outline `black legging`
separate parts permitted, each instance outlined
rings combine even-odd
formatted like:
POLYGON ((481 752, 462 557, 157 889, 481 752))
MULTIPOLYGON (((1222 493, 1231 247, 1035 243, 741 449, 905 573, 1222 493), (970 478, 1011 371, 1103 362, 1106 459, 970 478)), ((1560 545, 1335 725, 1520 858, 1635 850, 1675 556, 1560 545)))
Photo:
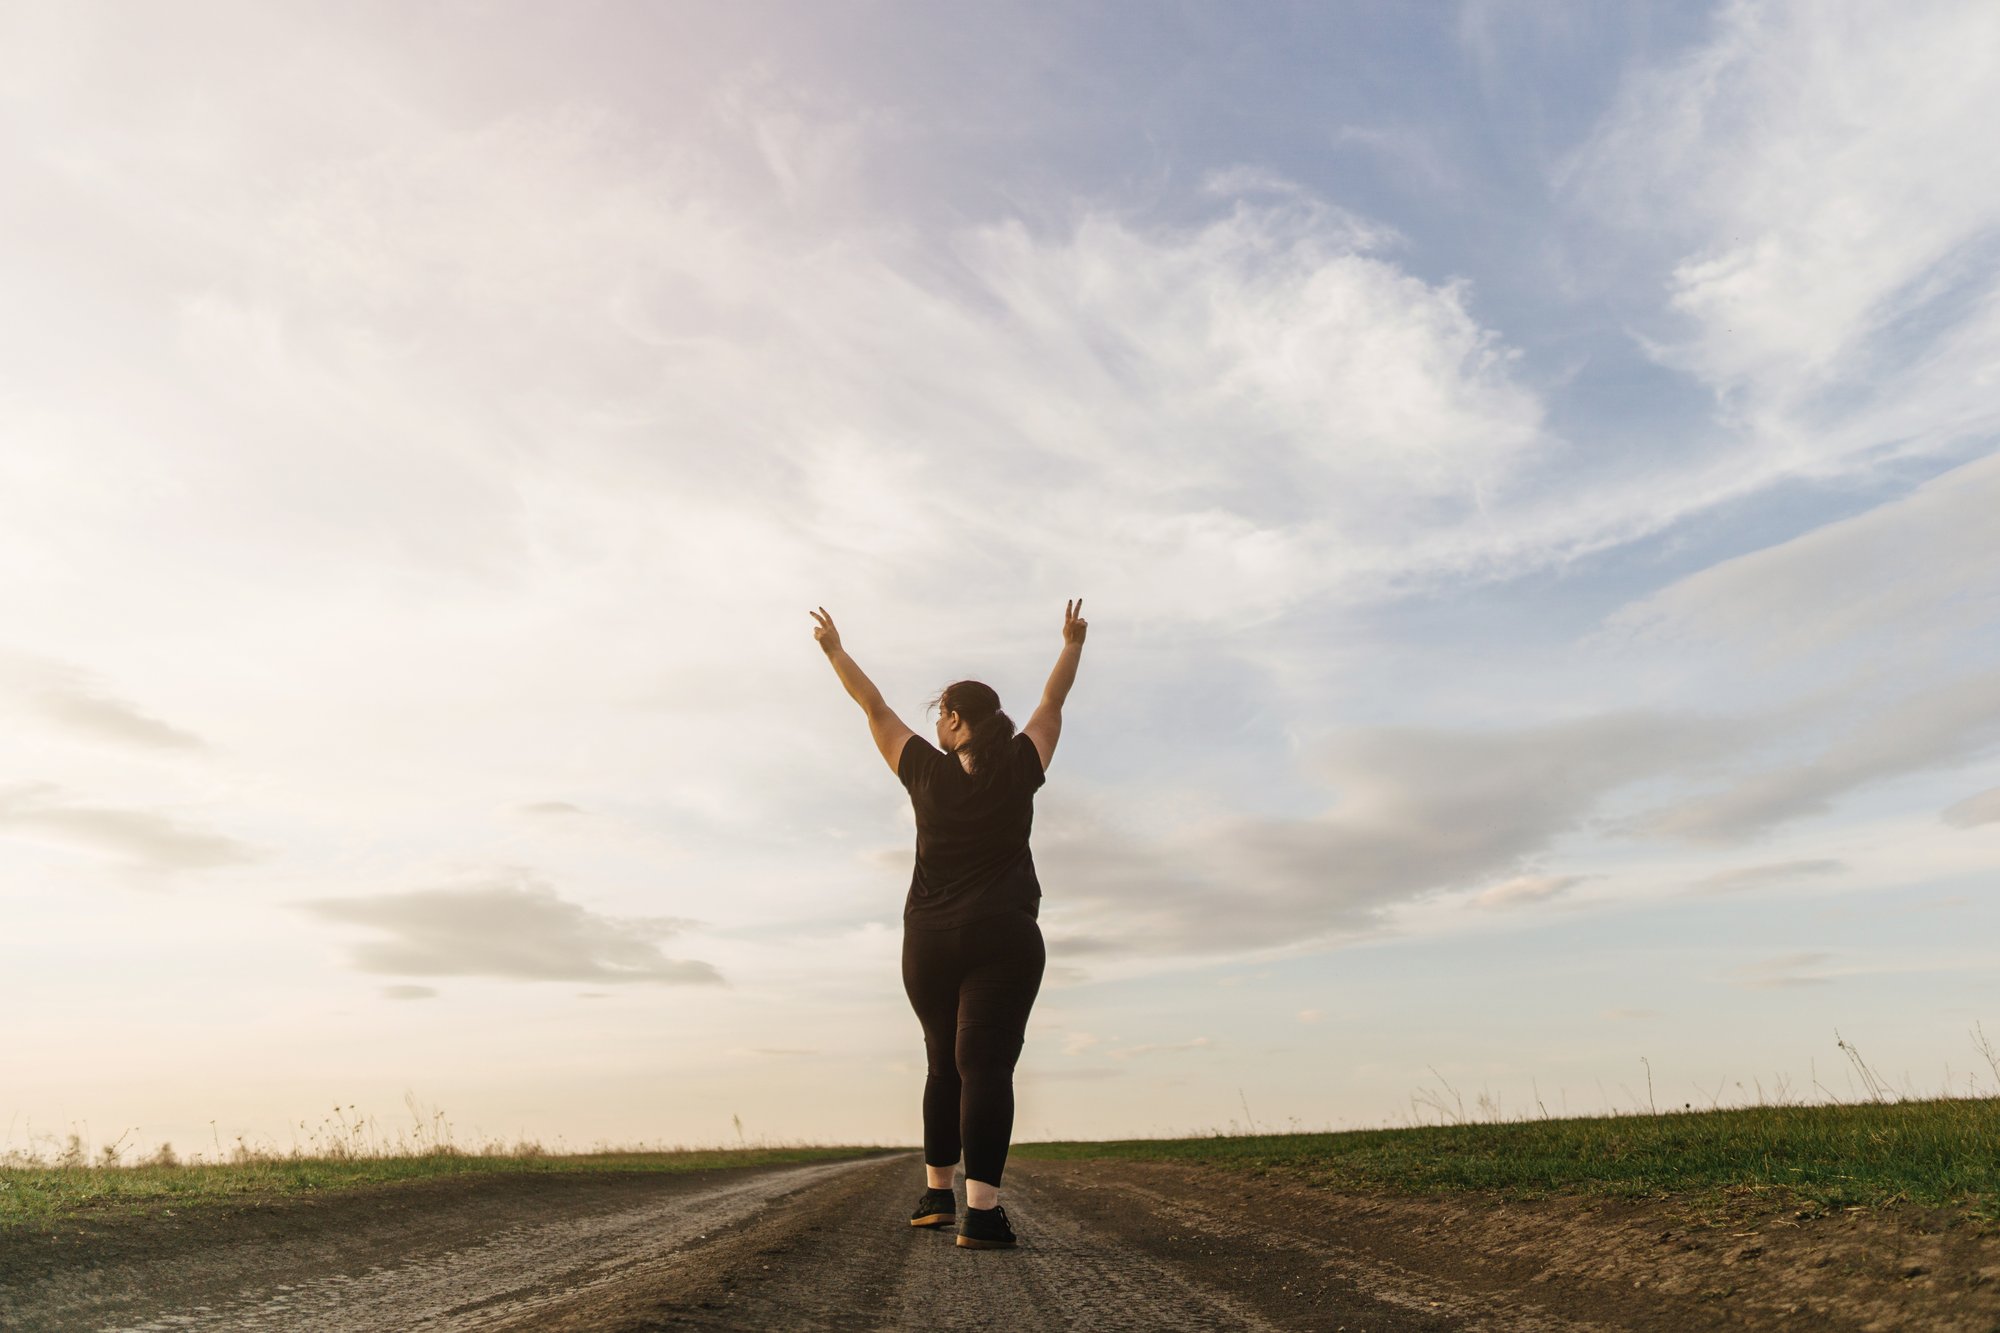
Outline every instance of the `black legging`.
POLYGON ((1014 1108, 1012 1075, 1045 966, 1044 942, 1035 919, 1023 910, 1013 910, 951 929, 905 928, 902 953, 903 984, 924 1031, 927 1072, 923 1101, 925 1163, 940 1167, 956 1164, 963 1148, 966 1178, 999 1186, 1010 1143, 1014 1108))

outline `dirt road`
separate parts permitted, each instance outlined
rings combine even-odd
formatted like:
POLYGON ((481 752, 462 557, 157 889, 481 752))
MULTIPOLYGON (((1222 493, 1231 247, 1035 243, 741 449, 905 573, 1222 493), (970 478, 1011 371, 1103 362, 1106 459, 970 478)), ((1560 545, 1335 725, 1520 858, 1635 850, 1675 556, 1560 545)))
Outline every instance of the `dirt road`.
POLYGON ((1766 1219, 1751 1230, 1679 1226, 1658 1206, 1352 1198, 1271 1180, 1145 1163, 1010 1163, 1005 1201, 1023 1244, 1012 1252, 959 1249, 949 1233, 906 1226, 922 1173, 912 1153, 842 1162, 677 1175, 523 1176, 426 1183, 264 1208, 99 1226, 0 1254, 0 1326, 12 1330, 478 1330, 495 1333, 665 1329, 1105 1329, 1523 1330, 1756 1328, 1760 1327, 2000 1329, 2000 1243, 1916 1217, 1823 1219, 1809 1225, 1766 1219))

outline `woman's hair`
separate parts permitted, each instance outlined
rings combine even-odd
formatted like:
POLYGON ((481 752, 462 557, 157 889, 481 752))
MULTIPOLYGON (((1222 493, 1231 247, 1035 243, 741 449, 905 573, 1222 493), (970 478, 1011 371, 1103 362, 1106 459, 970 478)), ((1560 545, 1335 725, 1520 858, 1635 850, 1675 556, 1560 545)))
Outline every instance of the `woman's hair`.
POLYGON ((972 735, 966 744, 976 770, 988 771, 994 766, 988 761, 1006 753, 1007 744, 1017 732, 1014 723, 1001 709, 998 694, 989 686, 976 680, 963 680, 950 684, 929 703, 939 710, 956 712, 972 729, 972 735))

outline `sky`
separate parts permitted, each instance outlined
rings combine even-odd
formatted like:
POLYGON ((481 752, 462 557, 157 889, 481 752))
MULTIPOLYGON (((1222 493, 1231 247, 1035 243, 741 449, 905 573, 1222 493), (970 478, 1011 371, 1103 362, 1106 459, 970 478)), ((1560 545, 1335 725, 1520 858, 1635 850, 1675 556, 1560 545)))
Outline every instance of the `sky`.
POLYGON ((2000 1021, 2000 159, 1975 147, 2000 111, 2000 10, 1969 4, 629 3, 201 3, 0 8, 0 658, 0 906, 10 961, 0 976, 0 1151, 53 1143, 292 1148, 349 1116, 385 1140, 428 1120, 464 1144, 916 1143, 923 1048, 896 964, 915 831, 907 800, 810 634, 815 606, 914 730, 944 683, 982 678, 1024 722, 1060 649, 1064 600, 1082 596, 1091 630, 1033 832, 1050 962, 1017 1075, 1017 1139, 1308 1129, 1857 1095, 1846 1043, 1902 1092, 1994 1090, 1973 1030, 2000 1021))

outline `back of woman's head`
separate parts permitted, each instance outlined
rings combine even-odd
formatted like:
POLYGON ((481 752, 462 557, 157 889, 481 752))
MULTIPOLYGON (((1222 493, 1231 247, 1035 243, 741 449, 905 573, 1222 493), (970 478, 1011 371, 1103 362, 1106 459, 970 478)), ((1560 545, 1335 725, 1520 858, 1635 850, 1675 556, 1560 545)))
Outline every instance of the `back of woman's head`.
POLYGON ((948 685, 931 703, 942 712, 955 712, 973 732, 964 747, 971 756, 975 769, 986 770, 990 768, 989 760, 996 760, 1007 752, 1007 744, 1017 732, 1014 723, 1001 709, 999 695, 989 686, 976 680, 961 680, 948 685))

